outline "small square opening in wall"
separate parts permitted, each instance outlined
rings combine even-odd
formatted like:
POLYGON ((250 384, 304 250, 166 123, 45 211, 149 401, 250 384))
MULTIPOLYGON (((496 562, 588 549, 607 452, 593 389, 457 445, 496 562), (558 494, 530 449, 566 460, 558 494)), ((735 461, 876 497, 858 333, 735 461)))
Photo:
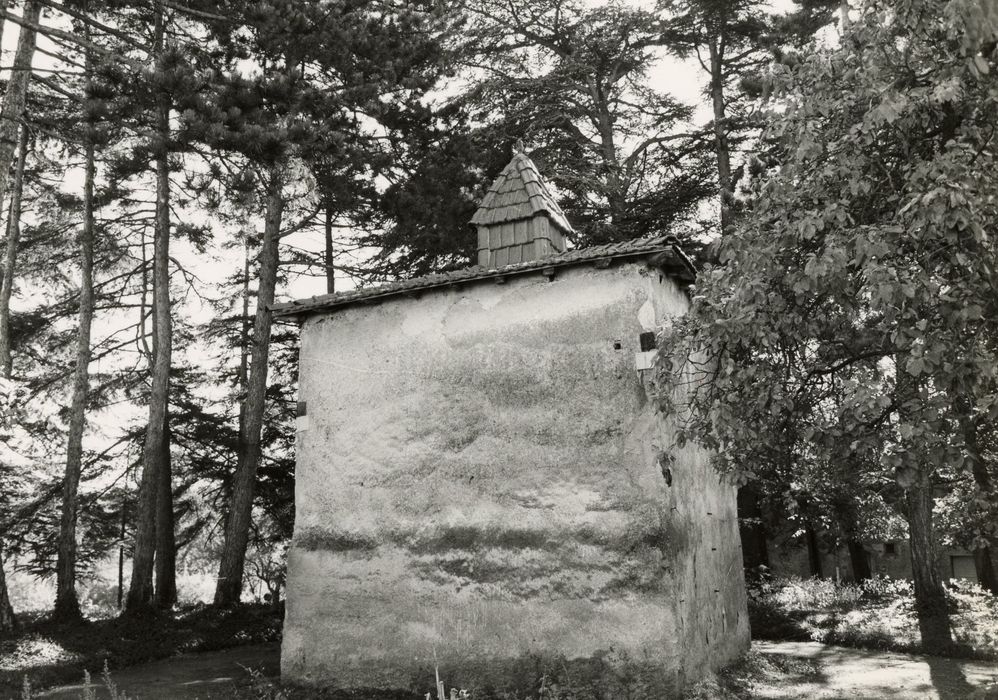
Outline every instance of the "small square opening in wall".
POLYGON ((613 348, 614 350, 618 350, 622 349, 622 344, 620 340, 615 340, 613 343, 613 348))
POLYGON ((654 332, 645 332, 640 334, 639 338, 640 346, 642 352, 647 352, 657 349, 657 344, 656 337, 654 332))
POLYGON ((896 548, 896 544, 893 542, 884 542, 884 554, 889 555, 896 555, 897 553, 896 548))

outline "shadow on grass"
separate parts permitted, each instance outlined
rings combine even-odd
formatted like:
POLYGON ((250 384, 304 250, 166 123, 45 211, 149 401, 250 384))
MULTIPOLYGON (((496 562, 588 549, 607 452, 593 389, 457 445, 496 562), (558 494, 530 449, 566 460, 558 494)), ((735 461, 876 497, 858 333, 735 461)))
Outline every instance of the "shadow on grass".
POLYGON ((813 659, 800 656, 762 653, 751 650, 738 662, 722 670, 714 677, 700 681, 682 695, 683 700, 752 700, 771 691, 779 691, 779 697, 790 697, 783 691, 792 688, 827 684, 828 680, 821 670, 820 663, 813 659))
POLYGON ((985 691, 970 684, 959 665, 953 662, 939 658, 929 656, 924 658, 929 667, 931 681, 941 700, 966 700, 972 698, 998 698, 998 685, 991 692, 985 691))
POLYGON ((748 612, 752 639, 761 639, 775 641, 812 641, 812 637, 804 624, 810 614, 808 610, 790 610, 769 604, 750 599, 748 603, 748 612))
POLYGON ((954 636, 959 642, 946 649, 924 649, 920 642, 911 583, 879 578, 860 584, 838 584, 827 579, 770 579, 750 587, 748 609, 753 639, 776 641, 812 641, 849 647, 912 653, 926 653, 957 658, 989 660, 998 659, 998 599, 974 585, 951 581, 946 588, 954 636))

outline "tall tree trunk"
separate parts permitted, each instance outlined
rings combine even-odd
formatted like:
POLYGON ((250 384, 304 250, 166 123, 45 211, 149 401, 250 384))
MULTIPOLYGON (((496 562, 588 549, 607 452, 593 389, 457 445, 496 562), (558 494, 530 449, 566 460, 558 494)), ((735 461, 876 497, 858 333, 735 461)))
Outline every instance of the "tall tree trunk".
POLYGON ((933 487, 930 480, 921 475, 918 481, 907 490, 906 496, 916 607, 923 649, 930 650, 944 650, 953 644, 945 595, 939 570, 932 522, 933 498, 933 487))
POLYGON ((823 570, 821 558, 821 553, 817 533, 810 518, 805 517, 804 528, 808 554, 810 573, 812 577, 823 578, 823 570))
POLYGON ((846 543, 852 569, 854 582, 858 583, 870 579, 872 575, 868 555, 866 550, 862 543, 857 539, 850 537, 846 543))
POLYGON ((14 282, 20 233, 21 204, 22 200, 24 172, 28 147, 29 133, 26 126, 21 126, 17 160, 6 229, 6 237, 3 267, 0 271, 0 376, 10 378, 12 370, 12 360, 10 340, 10 301, 14 282))
POLYGON ((333 212, 331 203, 327 203, 325 209, 325 241, 324 262, 326 281, 327 293, 331 294, 335 293, 335 273, 334 254, 333 231, 333 212))
POLYGON ((726 106, 724 91, 724 37, 723 32, 709 39, 710 69, 711 76, 709 89, 713 113, 713 128, 714 132, 720 202, 720 219, 722 236, 730 233, 732 222, 731 206, 734 199, 730 160, 730 150, 727 131, 726 106))
POLYGON ((232 495, 214 600, 215 604, 226 606, 238 603, 241 594, 246 551, 251 521, 256 473, 261 455, 260 441, 264 414, 272 317, 270 307, 273 303, 279 262, 279 236, 284 204, 282 194, 283 164, 278 162, 271 169, 268 185, 265 226, 259 259, 259 278, 250 367, 236 470, 234 475, 232 495))
POLYGON ((747 572, 752 573, 761 566, 770 567, 765 526, 761 520, 763 515, 756 486, 750 483, 743 486, 737 492, 737 507, 739 522, 739 531, 742 545, 743 559, 743 565, 747 572))
MULTIPOLYGON (((166 428, 172 344, 172 328, 169 280, 169 240, 170 232, 169 209, 169 125, 170 97, 161 89, 157 95, 156 116, 156 133, 158 144, 156 159, 156 220, 154 229, 153 278, 153 354, 154 358, 149 406, 149 416, 143 452, 143 469, 136 507, 136 526, 132 573, 125 613, 137 614, 149 611, 153 604, 153 570, 156 539, 156 520, 166 428)), ((155 41, 158 69, 162 68, 164 56, 164 18, 162 5, 157 3, 155 41)))
MULTIPOLYGON (((20 225, 21 197, 25 159, 28 146, 28 130, 23 126, 20 132, 18 156, 10 212, 8 216, 4 263, 0 273, 0 377, 10 378, 12 369, 9 336, 9 305, 13 284, 20 225)), ((4 569, 4 559, 0 542, 0 637, 14 635, 18 630, 17 620, 9 596, 4 569)))
POLYGON ((120 612, 123 608, 124 596, 124 576, 125 544, 127 515, 127 504, 123 498, 121 506, 121 516, 119 546, 118 569, 117 604, 117 608, 120 612))
MULTIPOLYGON (((618 228, 625 215, 627 207, 626 196, 627 187, 622 169, 614 132, 614 119, 609 102, 610 98, 596 80, 590 80, 588 84, 588 92, 592 102, 594 111, 593 115, 600 142, 600 156, 606 179, 605 188, 611 224, 618 228)), ((617 230, 615 234, 618 238, 624 236, 627 232, 617 230)))
MULTIPOLYGON (((953 645, 944 589, 938 563, 932 517, 934 501, 934 475, 932 465, 924 461, 918 451, 910 448, 907 453, 910 463, 902 465, 905 470, 904 487, 911 552, 916 614, 918 619, 923 649, 943 650, 953 645)), ((900 350, 895 356, 895 401, 899 407, 897 416, 899 424, 909 423, 910 406, 919 404, 919 391, 915 380, 906 370, 909 354, 900 350)))
MULTIPOLYGON (((240 362, 238 376, 238 391, 239 407, 238 426, 240 441, 244 430, 246 415, 246 399, 248 383, 252 336, 252 322, 249 315, 250 303, 251 246, 248 236, 244 243, 244 270, 242 298, 241 332, 239 341, 240 355, 240 362)), ((241 446, 236 449, 241 451, 241 446)))
MULTIPOLYGON (((21 26, 11 75, 0 109, 0 203, 5 199, 10 168, 14 161, 18 137, 18 130, 22 123, 36 40, 36 31, 26 26, 21 26)), ((13 266, 16 254, 16 235, 14 227, 10 227, 3 281, 4 290, 0 298, 0 371, 6 376, 10 376, 11 368, 9 325, 9 298, 13 280, 13 266), (6 301, 1 300, 6 294, 6 301)), ((24 5, 23 19, 32 24, 37 24, 40 14, 40 3, 30 0, 24 5)))
MULTIPOLYGON (((3 263, 3 259, 0 259, 0 290, 2 290, 6 277, 3 263)), ((3 30, 6 17, 0 13, 0 45, 3 45, 3 30)), ((0 0, 0 10, 6 12, 9 5, 8 0, 0 0)), ((10 224, 8 219, 8 229, 10 224)))
POLYGON ((0 545, 0 639, 16 634, 18 630, 18 624, 9 596, 4 570, 4 562, 3 558, 2 545, 0 545))
MULTIPOLYGON (((0 15, 0 45, 2 45, 2 41, 5 24, 5 15, 0 15)), ((4 14, 9 8, 10 4, 9 0, 0 0, 0 10, 4 10, 4 14)))
POLYGON ((175 526, 172 481, 172 464, 170 450, 170 435, 169 420, 167 415, 162 446, 160 478, 157 502, 155 570, 155 607, 164 610, 170 610, 177 601, 176 574, 176 555, 175 526))
POLYGON ((81 276, 76 361, 69 427, 65 476, 63 485, 61 521, 57 561, 57 585, 54 615, 57 619, 75 620, 81 617, 75 586, 76 578, 76 530, 78 514, 78 488, 81 475, 83 450, 82 442, 86 418, 87 400, 89 392, 89 364, 91 356, 91 329, 95 306, 93 279, 94 235, 94 190, 95 156, 92 135, 92 124, 88 124, 85 149, 85 174, 83 198, 83 222, 79 241, 81 276))
MULTIPOLYGON (((985 461, 981 455, 979 431, 979 422, 973 414, 973 404, 967 397, 959 396, 954 402, 965 444, 967 460, 980 498, 989 503, 993 502, 994 494, 994 487, 985 461)), ((973 549, 974 562, 979 585, 998 596, 998 582, 991 547, 986 535, 978 538, 973 549)), ((971 514, 976 515, 977 506, 971 505, 971 514)))
MULTIPOLYGON (((245 407, 245 394, 248 382, 250 349, 252 324, 249 317, 250 301, 251 249, 248 237, 244 246, 244 272, 242 296, 242 309, 240 345, 240 365, 238 378, 240 395, 241 411, 245 407)), ((242 417, 240 423, 240 432, 242 429, 242 417)))

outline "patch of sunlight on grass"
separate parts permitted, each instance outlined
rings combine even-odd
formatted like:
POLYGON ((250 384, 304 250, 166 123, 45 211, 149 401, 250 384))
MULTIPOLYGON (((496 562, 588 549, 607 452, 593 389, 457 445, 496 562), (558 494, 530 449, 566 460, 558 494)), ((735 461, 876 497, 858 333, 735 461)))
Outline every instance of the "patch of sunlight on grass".
POLYGON ((66 649, 56 642, 42 636, 30 636, 18 640, 16 646, 10 651, 0 655, 0 671, 10 671, 23 670, 27 668, 62 663, 71 663, 80 660, 82 656, 66 649))

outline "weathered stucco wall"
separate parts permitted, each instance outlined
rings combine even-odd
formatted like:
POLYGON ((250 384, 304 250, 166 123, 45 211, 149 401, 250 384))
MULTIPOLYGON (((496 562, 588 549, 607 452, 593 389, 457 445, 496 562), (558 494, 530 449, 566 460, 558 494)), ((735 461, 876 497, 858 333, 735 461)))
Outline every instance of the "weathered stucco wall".
POLYGON ((634 367, 640 333, 685 310, 687 300, 670 280, 639 262, 602 269, 580 267, 563 270, 551 281, 539 274, 454 288, 308 318, 302 332, 300 400, 307 403, 307 425, 298 431, 295 535, 290 557, 281 672, 290 680, 311 684, 432 687, 434 659, 452 680, 483 664, 494 669, 530 654, 555 658, 613 657, 660 670, 663 681, 674 686, 734 657, 747 647, 748 635, 733 488, 721 484, 695 446, 673 450, 668 421, 657 414, 634 367), (667 485, 659 458, 663 450, 673 456, 671 486, 667 485))

